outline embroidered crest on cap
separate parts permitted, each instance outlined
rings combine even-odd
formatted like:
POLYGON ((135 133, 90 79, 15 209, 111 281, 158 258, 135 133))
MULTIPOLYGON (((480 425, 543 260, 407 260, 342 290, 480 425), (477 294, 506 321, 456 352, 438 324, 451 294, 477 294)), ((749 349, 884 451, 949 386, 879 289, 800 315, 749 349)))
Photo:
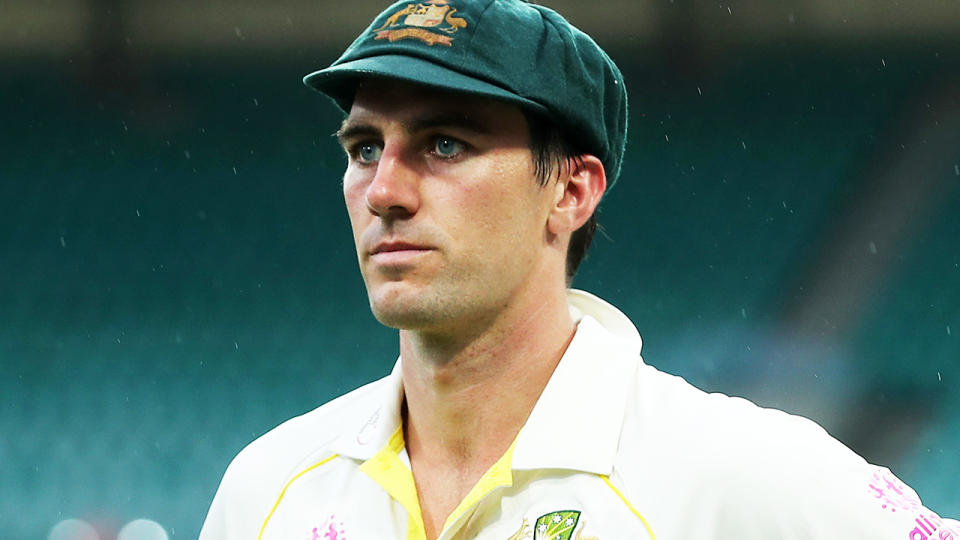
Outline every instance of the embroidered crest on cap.
POLYGON ((429 0, 423 3, 409 4, 390 15, 383 26, 374 30, 376 40, 386 39, 392 42, 403 39, 418 39, 432 46, 436 44, 452 46, 453 36, 458 30, 467 26, 467 22, 464 18, 454 16, 458 10, 450 6, 448 0, 429 0))

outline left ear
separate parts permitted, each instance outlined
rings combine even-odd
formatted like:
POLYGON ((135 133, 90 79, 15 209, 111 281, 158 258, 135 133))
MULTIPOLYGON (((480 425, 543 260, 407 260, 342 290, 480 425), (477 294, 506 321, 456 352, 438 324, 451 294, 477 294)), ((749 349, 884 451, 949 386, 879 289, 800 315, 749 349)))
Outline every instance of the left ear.
POLYGON ((599 158, 589 154, 585 154, 575 159, 570 159, 563 168, 559 180, 552 186, 555 191, 555 199, 547 223, 548 230, 555 235, 564 233, 571 234, 585 224, 595 210, 601 199, 606 188, 606 179, 604 167, 599 158))

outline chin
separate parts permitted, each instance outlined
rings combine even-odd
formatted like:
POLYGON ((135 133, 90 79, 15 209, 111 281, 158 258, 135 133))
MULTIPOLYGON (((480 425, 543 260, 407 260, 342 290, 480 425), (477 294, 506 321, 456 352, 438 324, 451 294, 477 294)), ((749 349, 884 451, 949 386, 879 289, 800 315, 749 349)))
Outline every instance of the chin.
POLYGON ((371 311, 377 320, 385 326, 400 329, 414 329, 429 326, 436 321, 437 314, 427 307, 431 302, 425 301, 426 297, 423 292, 410 290, 405 287, 399 287, 394 284, 386 284, 378 287, 374 290, 368 290, 368 294, 371 311))

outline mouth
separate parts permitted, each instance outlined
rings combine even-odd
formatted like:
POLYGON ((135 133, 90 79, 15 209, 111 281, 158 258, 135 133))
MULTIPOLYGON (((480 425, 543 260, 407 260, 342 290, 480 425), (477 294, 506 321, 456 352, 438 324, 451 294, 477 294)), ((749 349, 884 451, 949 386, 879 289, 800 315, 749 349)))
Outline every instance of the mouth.
POLYGON ((398 264, 406 262, 413 258, 428 253, 434 249, 426 246, 400 241, 392 241, 378 243, 368 252, 371 259, 380 264, 398 264))

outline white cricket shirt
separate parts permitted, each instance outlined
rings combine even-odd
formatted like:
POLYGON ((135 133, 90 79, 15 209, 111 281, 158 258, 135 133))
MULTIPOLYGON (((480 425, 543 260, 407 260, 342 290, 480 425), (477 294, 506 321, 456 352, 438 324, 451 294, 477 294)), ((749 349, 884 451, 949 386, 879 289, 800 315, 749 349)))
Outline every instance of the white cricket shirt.
MULTIPOLYGON (((581 291, 569 291, 571 309, 579 323, 575 335, 529 417, 509 450, 492 466, 447 520, 440 539, 515 540, 602 540, 625 539, 694 540, 960 540, 960 527, 923 507, 915 493, 883 468, 872 466, 807 419, 756 406, 745 399, 705 393, 682 380, 645 365, 640 358, 641 337, 626 316, 602 300, 581 291)), ((200 534, 201 540, 308 540, 425 539, 415 485, 404 448, 400 414, 403 394, 399 359, 391 374, 281 425, 247 446, 228 467, 200 534)))

